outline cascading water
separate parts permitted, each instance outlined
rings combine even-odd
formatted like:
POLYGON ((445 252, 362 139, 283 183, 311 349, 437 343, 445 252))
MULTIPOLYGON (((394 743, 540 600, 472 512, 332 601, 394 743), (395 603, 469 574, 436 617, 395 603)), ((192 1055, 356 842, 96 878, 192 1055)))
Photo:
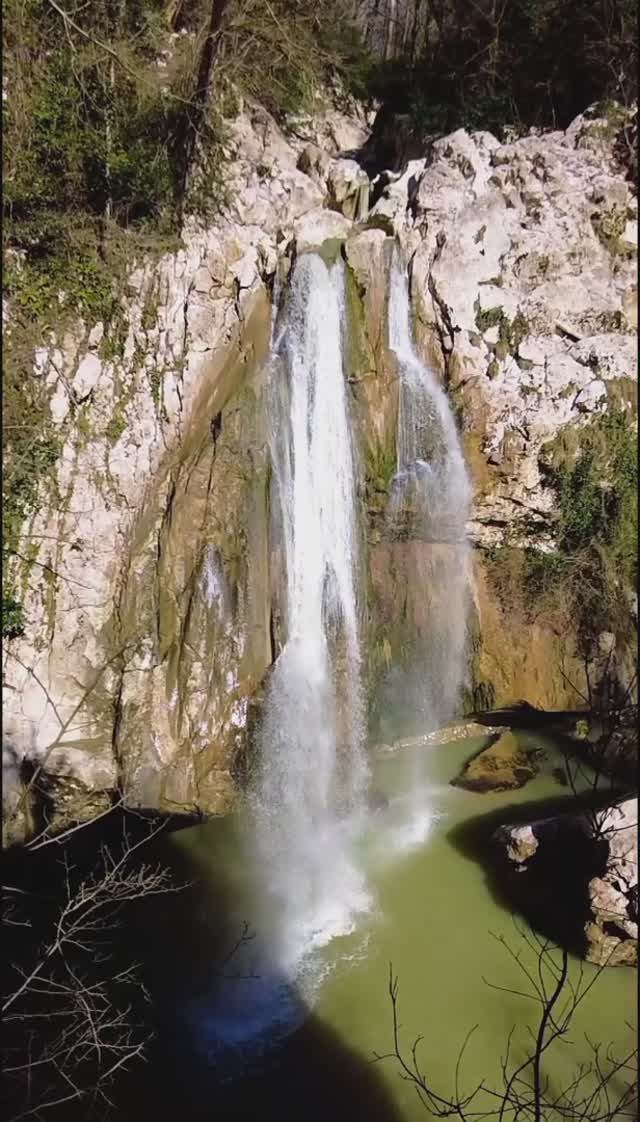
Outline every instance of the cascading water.
MULTIPOLYGON (((373 903, 356 853, 361 841, 383 846, 384 860, 424 840, 433 812, 419 770, 404 776, 410 800, 399 806, 402 822, 397 828, 394 806, 365 832, 367 770, 358 609, 358 531, 355 458, 352 444, 344 363, 344 266, 340 260, 328 267, 319 255, 306 253, 297 259, 282 310, 274 315, 267 375, 272 475, 272 556, 280 556, 283 645, 269 675, 245 822, 251 861, 243 874, 255 940, 233 958, 240 977, 234 985, 219 983, 215 1008, 194 1006, 189 1015, 209 1053, 223 1058, 227 1070, 243 1070, 248 1055, 256 1062, 302 1022, 321 976, 338 956, 321 951, 335 936, 349 933, 373 903)), ((390 675, 381 693, 383 713, 412 712, 415 731, 425 732, 451 717, 463 675, 467 592, 467 550, 464 533, 470 490, 456 429, 444 391, 414 351, 409 324, 409 305, 405 275, 396 259, 392 274, 389 305, 389 339, 399 370, 398 464, 391 495, 387 546, 405 572, 390 574, 389 587, 404 582, 402 617, 410 600, 422 613, 413 612, 409 653, 390 675)), ((208 558, 204 576, 208 596, 215 601, 222 589, 214 559, 208 558)), ((232 916, 238 927, 245 913, 232 916)), ((353 958, 353 943, 344 948, 353 958)))
POLYGON ((269 372, 271 396, 271 458, 286 576, 286 640, 270 675, 259 739, 259 764, 252 792, 256 854, 263 884, 278 917, 272 952, 280 969, 294 976, 304 953, 353 928, 355 914, 369 906, 365 883, 351 852, 360 820, 366 777, 360 648, 357 606, 357 530, 354 457, 351 441, 343 361, 344 277, 340 260, 329 268, 317 254, 304 254, 296 264, 282 318, 274 334, 269 372))
MULTIPOLYGON (((399 734, 427 733, 449 721, 454 716, 465 674, 469 576, 469 553, 464 531, 471 498, 471 487, 455 423, 447 397, 438 380, 416 353, 410 325, 410 306, 406 274, 396 250, 392 267, 389 300, 389 344, 398 361, 399 393, 397 441, 397 469, 392 484, 388 523, 395 566, 394 580, 406 589, 404 608, 406 633, 403 659, 390 671, 381 694, 381 728, 386 739, 399 734)), ((412 790, 412 818, 427 824, 429 816, 418 804, 422 775, 413 773, 408 784, 412 790)), ((416 840, 420 840, 420 827, 416 827, 416 840)))

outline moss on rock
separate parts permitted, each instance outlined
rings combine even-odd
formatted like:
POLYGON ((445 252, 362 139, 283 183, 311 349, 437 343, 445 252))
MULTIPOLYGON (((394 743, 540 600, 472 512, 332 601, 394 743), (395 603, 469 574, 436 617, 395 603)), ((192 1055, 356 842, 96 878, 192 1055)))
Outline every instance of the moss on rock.
POLYGON ((481 793, 521 788, 536 775, 539 769, 535 750, 525 750, 512 732, 508 731, 500 735, 487 747, 483 749, 465 764, 460 774, 452 781, 452 785, 481 793))

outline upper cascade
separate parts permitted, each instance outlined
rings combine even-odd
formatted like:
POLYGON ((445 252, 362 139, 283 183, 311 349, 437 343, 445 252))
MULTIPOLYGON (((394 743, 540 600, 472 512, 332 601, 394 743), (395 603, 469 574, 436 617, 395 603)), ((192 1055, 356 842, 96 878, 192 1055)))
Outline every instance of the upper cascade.
POLYGON ((410 303, 406 272, 396 248, 391 270, 388 321, 389 345, 398 363, 399 385, 397 437, 397 469, 393 478, 387 517, 389 538, 405 545, 394 549, 396 568, 400 568, 406 591, 401 616, 395 624, 403 629, 403 657, 389 669, 378 703, 380 726, 386 736, 411 733, 427 733, 445 724, 456 712, 466 672, 467 625, 470 603, 469 549, 465 530, 473 493, 452 409, 438 378, 417 353, 410 325, 410 303))
POLYGON ((410 304, 406 274, 396 250, 391 275, 389 301, 389 344, 397 359, 400 374, 397 443, 397 471, 394 481, 393 505, 400 505, 409 498, 414 507, 412 533, 433 541, 462 541, 473 494, 455 422, 447 396, 436 376, 419 357, 413 341, 409 318, 410 304))

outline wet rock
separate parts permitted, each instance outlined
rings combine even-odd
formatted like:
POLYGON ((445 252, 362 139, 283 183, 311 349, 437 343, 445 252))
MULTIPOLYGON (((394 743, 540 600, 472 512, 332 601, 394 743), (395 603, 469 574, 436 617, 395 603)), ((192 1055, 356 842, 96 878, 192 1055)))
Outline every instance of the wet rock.
POLYGON ((452 781, 452 785, 478 792, 499 791, 520 788, 537 774, 538 768, 534 753, 521 747, 513 733, 509 731, 503 733, 490 745, 466 763, 460 775, 452 781))
POLYGON ((529 860, 537 850, 538 845, 538 841, 530 825, 522 827, 515 827, 509 831, 509 838, 507 846, 507 854, 510 860, 514 862, 520 871, 522 867, 523 863, 529 860))
POLYGON ((328 170, 327 177, 330 205, 351 220, 362 221, 367 217, 369 200, 370 182, 366 173, 354 160, 346 159, 334 160, 328 170))
POLYGON ((318 207, 306 213, 295 222, 294 229, 297 249, 298 253, 319 250, 327 243, 338 243, 344 240, 352 228, 349 220, 341 214, 318 207))

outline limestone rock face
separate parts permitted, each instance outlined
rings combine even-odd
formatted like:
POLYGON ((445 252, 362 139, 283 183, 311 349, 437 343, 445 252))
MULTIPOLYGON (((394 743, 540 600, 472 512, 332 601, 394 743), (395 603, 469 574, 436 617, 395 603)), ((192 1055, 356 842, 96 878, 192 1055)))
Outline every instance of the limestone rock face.
MULTIPOLYGON (((396 456, 398 373, 386 332, 388 288, 394 233, 410 259, 414 333, 426 359, 443 379, 459 418, 476 494, 469 531, 475 545, 552 541, 551 501, 540 466, 541 450, 569 426, 579 427, 614 401, 629 408, 635 385, 635 280, 630 239, 637 206, 593 122, 579 118, 567 131, 502 145, 490 134, 458 131, 393 177, 369 214, 369 180, 354 159, 368 132, 363 114, 321 113, 297 124, 295 137, 284 135, 264 109, 246 104, 229 131, 227 206, 210 226, 186 225, 181 249, 131 267, 117 340, 100 324, 78 323, 61 337, 44 338, 35 355, 34 376, 45 381, 62 449, 54 479, 42 485, 36 509, 24 527, 24 560, 14 559, 13 579, 27 618, 26 634, 7 643, 4 710, 5 832, 13 842, 32 830, 37 809, 22 787, 29 768, 42 766, 60 825, 82 811, 89 817, 119 789, 129 803, 176 811, 222 813, 233 803, 256 697, 277 649, 281 576, 269 537, 269 473, 262 364, 269 345, 272 289, 285 280, 296 254, 311 250, 345 260, 346 368, 357 447, 358 492, 362 511, 362 586, 368 596, 372 674, 389 656, 379 618, 399 596, 419 626, 437 606, 402 586, 403 550, 390 551, 383 530, 396 456)), ((577 666, 573 627, 541 621, 533 637, 495 605, 480 548, 473 557, 476 657, 496 703, 518 697, 552 708, 567 703, 553 666, 577 666)), ((446 562, 441 547, 409 542, 425 569, 446 562)))
POLYGON ((49 384, 51 412, 63 445, 55 480, 40 494, 37 510, 24 527, 25 542, 37 543, 36 564, 16 565, 15 578, 29 619, 25 635, 10 642, 5 676, 4 753, 7 774, 5 838, 14 842, 33 830, 36 808, 21 788, 24 766, 44 768, 36 789, 57 791, 49 811, 54 829, 75 817, 92 817, 117 788, 128 803, 175 811, 218 813, 228 810, 236 793, 235 771, 246 737, 249 703, 273 658, 270 629, 272 594, 269 559, 267 434, 261 368, 269 343, 271 311, 269 292, 275 273, 293 249, 315 248, 329 235, 343 240, 353 227, 348 217, 322 207, 329 191, 324 177, 332 159, 363 141, 363 122, 334 113, 301 123, 301 140, 287 141, 267 112, 248 105, 233 124, 229 144, 228 204, 215 224, 203 229, 192 223, 185 228, 182 249, 133 270, 122 309, 123 337, 117 350, 103 346, 104 326, 79 324, 63 338, 41 341, 34 373, 49 384))
POLYGON ((371 212, 390 221, 412 260, 412 292, 416 330, 426 351, 437 363, 461 416, 462 433, 477 492, 469 531, 475 544, 483 545, 551 540, 552 499, 540 467, 541 449, 567 426, 580 426, 613 401, 631 410, 636 400, 635 330, 637 321, 636 252, 627 239, 627 222, 637 220, 637 200, 615 165, 610 147, 602 138, 602 124, 579 117, 566 131, 528 137, 503 145, 491 133, 458 131, 434 144, 428 160, 411 160, 402 176, 390 184, 371 212))
POLYGON ((526 825, 501 827, 495 834, 496 843, 513 870, 521 874, 517 882, 521 904, 534 915, 543 916, 542 922, 567 933, 586 959, 599 965, 637 965, 638 920, 637 907, 638 881, 637 806, 636 799, 627 799, 602 809, 568 814, 532 822, 526 825), (549 905, 555 914, 549 919, 549 905))
MULTIPOLYGON (((576 635, 576 621, 559 611, 530 620, 512 598, 501 599, 490 579, 490 551, 504 547, 551 549, 554 544, 556 497, 548 482, 548 466, 556 448, 579 447, 582 429, 612 407, 626 411, 633 425, 637 414, 636 335, 637 319, 636 251, 627 238, 637 218, 637 199, 617 167, 604 123, 582 116, 566 130, 503 143, 489 133, 458 131, 434 143, 427 158, 410 160, 402 174, 391 178, 368 219, 391 225, 410 260, 414 330, 426 359, 441 376, 457 413, 475 498, 468 529, 473 545, 472 670, 469 683, 474 707, 508 704, 520 697, 547 709, 573 707, 586 692, 584 661, 576 635)), ((633 659, 622 631, 615 639, 614 661, 622 681, 631 680, 633 659)), ((607 659, 595 652, 599 668, 607 659)))
POLYGON ((347 218, 358 221, 362 221, 367 218, 370 186, 369 178, 354 159, 340 159, 332 161, 328 169, 327 182, 329 193, 330 205, 344 214, 347 218))
POLYGON ((593 920, 586 925, 585 931, 588 943, 587 958, 598 965, 637 964, 638 917, 637 906, 638 882, 637 803, 634 799, 609 808, 601 816, 598 825, 608 847, 608 852, 604 874, 593 878, 589 884, 589 896, 593 920))

